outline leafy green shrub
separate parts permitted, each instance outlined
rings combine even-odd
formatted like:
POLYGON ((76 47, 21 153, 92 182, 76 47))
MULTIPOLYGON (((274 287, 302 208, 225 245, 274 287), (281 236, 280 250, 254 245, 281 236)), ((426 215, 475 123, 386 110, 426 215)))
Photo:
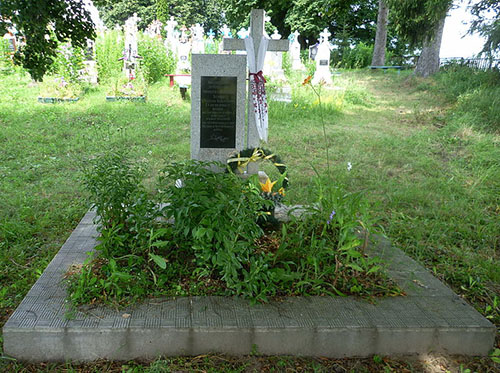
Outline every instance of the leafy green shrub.
POLYGON ((123 151, 117 151, 104 154, 89 163, 84 169, 84 183, 90 193, 90 197, 99 219, 100 229, 102 236, 102 242, 99 248, 107 258, 123 255, 132 252, 140 252, 148 240, 148 233, 156 217, 154 203, 149 197, 141 183, 144 176, 144 169, 138 164, 130 162, 123 151))
POLYGON ((124 41, 122 33, 116 30, 107 30, 106 32, 98 34, 96 41, 95 47, 98 75, 100 81, 104 81, 120 73, 123 67, 123 61, 118 60, 123 57, 124 41))
POLYGON ((361 42, 351 49, 347 48, 343 49, 342 58, 340 65, 345 68, 362 68, 366 67, 370 65, 373 54, 373 46, 361 42))
POLYGON ((140 68, 147 83, 154 83, 163 78, 165 74, 170 74, 174 73, 176 66, 175 58, 172 52, 164 46, 162 42, 156 38, 151 38, 144 35, 138 43, 138 52, 142 59, 140 62, 140 68))
POLYGON ((138 165, 129 161, 123 152, 112 152, 91 162, 85 171, 85 181, 100 219, 100 243, 96 248, 99 255, 91 259, 80 269, 76 269, 70 280, 70 298, 77 304, 96 300, 120 302, 156 295, 216 294, 241 295, 256 301, 266 301, 271 296, 280 295, 391 294, 399 290, 384 278, 379 260, 368 258, 363 251, 365 243, 356 236, 360 226, 366 227, 366 209, 360 195, 346 193, 341 186, 333 184, 330 179, 316 178, 318 202, 308 209, 303 219, 296 219, 273 230, 268 226, 265 232, 258 222, 274 202, 263 198, 255 180, 245 180, 232 173, 216 173, 209 169, 222 164, 193 161, 172 164, 165 167, 155 188, 158 192, 154 196, 147 193, 141 185, 144 170, 138 165))
POLYGON ((0 68, 6 72, 11 72, 14 70, 10 51, 9 47, 9 43, 7 39, 0 38, 0 68))
POLYGON ((84 62, 84 54, 81 48, 75 48, 69 43, 61 43, 59 46, 57 55, 48 72, 53 75, 56 75, 63 78, 65 82, 74 83, 79 83, 81 80, 81 76, 80 72, 84 67, 83 60, 84 62))

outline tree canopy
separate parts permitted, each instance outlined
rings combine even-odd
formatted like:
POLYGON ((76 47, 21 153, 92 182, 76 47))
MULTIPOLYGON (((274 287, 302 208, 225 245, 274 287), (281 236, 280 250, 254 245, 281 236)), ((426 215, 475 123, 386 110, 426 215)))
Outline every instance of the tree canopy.
POLYGON ((385 0, 390 8, 390 19, 394 26, 397 34, 409 41, 412 46, 421 46, 424 42, 433 39, 436 27, 439 23, 446 15, 454 0, 385 0))
POLYGON ((1 0, 0 5, 0 31, 2 35, 6 32, 8 27, 13 24, 19 33, 25 38, 25 42, 16 52, 14 56, 15 62, 25 67, 34 80, 41 80, 47 69, 52 63, 57 53, 58 42, 69 41, 76 47, 85 47, 87 40, 95 38, 94 26, 89 13, 84 7, 83 2, 78 0, 39 0, 35 1, 19 0, 1 0))
POLYGON ((156 19, 156 5, 155 0, 100 0, 94 2, 99 11, 100 16, 105 25, 109 28, 114 28, 116 24, 123 25, 125 21, 135 13, 136 13, 140 19, 138 22, 138 28, 144 30, 152 21, 156 19))
POLYGON ((478 32, 482 36, 486 38, 486 41, 484 46, 482 52, 491 56, 494 53, 500 51, 500 0, 481 0, 471 6, 471 12, 474 17, 474 19, 471 25, 470 33, 478 32))

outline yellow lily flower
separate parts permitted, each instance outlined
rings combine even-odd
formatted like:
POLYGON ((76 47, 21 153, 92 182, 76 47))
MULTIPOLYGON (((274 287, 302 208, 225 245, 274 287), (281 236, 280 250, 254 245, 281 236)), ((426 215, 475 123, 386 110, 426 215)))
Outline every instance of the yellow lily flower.
POLYGON ((276 182, 271 182, 270 178, 267 178, 266 182, 264 183, 260 183, 262 192, 269 193, 271 193, 273 187, 276 182))

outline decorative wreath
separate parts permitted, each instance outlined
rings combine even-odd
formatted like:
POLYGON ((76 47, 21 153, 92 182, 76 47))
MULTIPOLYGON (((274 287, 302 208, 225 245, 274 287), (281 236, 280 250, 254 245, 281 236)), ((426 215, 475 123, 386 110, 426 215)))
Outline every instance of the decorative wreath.
POLYGON ((261 148, 248 148, 234 154, 227 160, 227 164, 233 173, 236 173, 236 171, 243 173, 244 169, 247 167, 250 162, 257 162, 261 160, 267 160, 271 162, 277 169, 281 175, 285 175, 281 186, 285 189, 287 188, 289 181, 286 176, 287 168, 282 162, 279 156, 273 153, 267 149, 261 148))

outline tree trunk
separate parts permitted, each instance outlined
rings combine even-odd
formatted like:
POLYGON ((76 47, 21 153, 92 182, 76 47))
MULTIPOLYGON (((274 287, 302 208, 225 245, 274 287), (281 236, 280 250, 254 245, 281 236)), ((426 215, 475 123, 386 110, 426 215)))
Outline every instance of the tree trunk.
POLYGON ((387 5, 384 0, 379 0, 376 35, 374 48, 371 65, 374 66, 381 66, 385 65, 385 56, 387 40, 387 28, 389 9, 387 5))
POLYGON ((446 13, 439 22, 436 27, 434 35, 431 39, 425 42, 420 56, 418 60, 417 65, 415 69, 415 74, 423 77, 427 77, 439 71, 440 61, 439 53, 440 51, 443 32, 446 17, 446 13))

